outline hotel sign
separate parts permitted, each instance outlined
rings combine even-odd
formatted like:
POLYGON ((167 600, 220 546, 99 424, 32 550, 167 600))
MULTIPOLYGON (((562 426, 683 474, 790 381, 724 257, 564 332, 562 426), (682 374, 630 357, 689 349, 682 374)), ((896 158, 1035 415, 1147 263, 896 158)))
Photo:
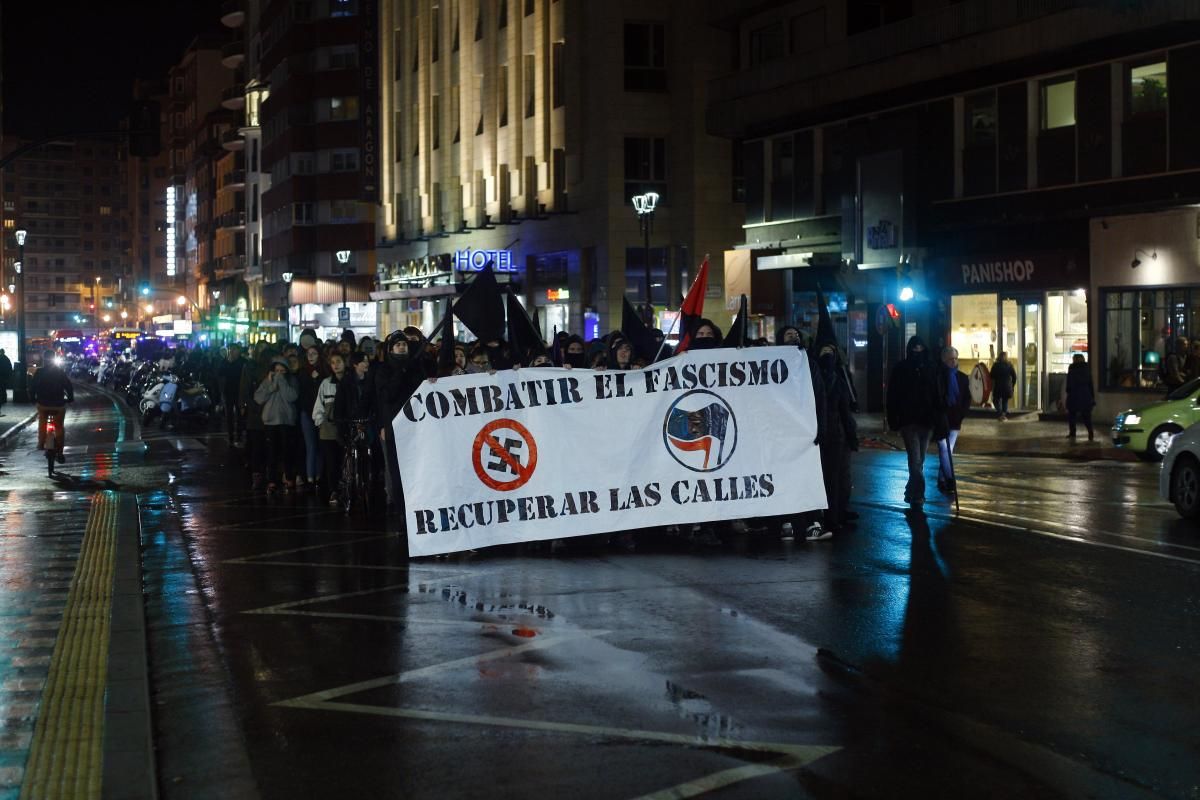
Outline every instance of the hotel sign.
POLYGON ((503 272, 512 273, 518 271, 513 262, 511 250, 474 250, 468 247, 455 252, 452 258, 453 270, 458 271, 482 271, 489 261, 493 262, 492 267, 495 272, 503 272))

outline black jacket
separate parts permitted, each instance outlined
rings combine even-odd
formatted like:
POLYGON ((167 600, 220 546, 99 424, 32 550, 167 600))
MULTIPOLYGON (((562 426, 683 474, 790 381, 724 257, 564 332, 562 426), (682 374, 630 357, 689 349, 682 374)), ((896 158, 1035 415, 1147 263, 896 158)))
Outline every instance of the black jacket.
POLYGON ((1095 395, 1089 365, 1085 363, 1073 363, 1069 366, 1066 381, 1066 388, 1067 398, 1066 403, 1068 411, 1087 411, 1095 406, 1095 395))
POLYGON ((380 426, 389 429, 393 420, 425 378, 426 367, 424 359, 419 356, 398 361, 390 357, 377 369, 375 386, 376 392, 376 407, 380 426))
POLYGON ((1011 362, 1007 361, 996 361, 993 365, 990 372, 993 386, 992 393, 994 397, 1011 399, 1014 394, 1014 389, 1017 378, 1016 372, 1011 362))
POLYGON ((39 405, 51 407, 61 407, 67 402, 73 402, 73 387, 65 371, 59 367, 51 365, 39 368, 35 374, 30 384, 31 399, 39 405))
POLYGON ((14 370, 11 362, 5 353, 5 355, 0 355, 0 391, 8 387, 12 378, 14 370))
POLYGON ((956 369, 952 371, 943 366, 941 373, 941 390, 944 402, 947 425, 948 430, 960 430, 964 419, 971 403, 970 385, 969 378, 960 371, 956 369), (952 375, 958 386, 958 394, 957 403, 952 405, 949 398, 949 381, 952 375))
POLYGON ((374 382, 371 378, 371 373, 360 379, 352 368, 346 370, 343 380, 339 382, 334 409, 334 417, 343 433, 349 423, 356 420, 373 420, 375 415, 374 382))
POLYGON ((898 430, 907 425, 916 425, 940 430, 945 424, 945 410, 937 374, 940 364, 933 362, 926 350, 918 356, 913 351, 917 345, 924 347, 923 340, 913 335, 906 348, 906 358, 894 367, 887 386, 887 419, 890 430, 898 430))

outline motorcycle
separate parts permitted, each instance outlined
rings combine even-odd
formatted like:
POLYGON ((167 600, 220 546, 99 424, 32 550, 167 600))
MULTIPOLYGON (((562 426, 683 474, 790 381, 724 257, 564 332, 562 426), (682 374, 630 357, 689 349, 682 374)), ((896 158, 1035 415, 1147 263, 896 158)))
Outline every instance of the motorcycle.
POLYGON ((201 427, 207 424, 213 409, 213 404, 204 386, 197 382, 185 382, 172 372, 164 372, 158 381, 146 391, 141 404, 144 425, 157 414, 162 416, 161 425, 165 430, 168 426, 179 427, 186 424, 192 424, 201 427))

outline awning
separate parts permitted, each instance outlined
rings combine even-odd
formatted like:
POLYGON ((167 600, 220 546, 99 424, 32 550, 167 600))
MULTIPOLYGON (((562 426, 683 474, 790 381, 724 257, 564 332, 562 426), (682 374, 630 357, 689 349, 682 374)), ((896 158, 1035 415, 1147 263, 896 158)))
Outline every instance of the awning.
POLYGON ((426 287, 419 287, 376 291, 370 292, 370 298, 376 301, 414 299, 419 298, 431 298, 456 295, 458 291, 458 286, 454 284, 445 284, 426 287))
MULTIPOLYGON (((330 305, 342 303, 342 279, 337 276, 323 276, 321 277, 296 277, 290 284, 279 282, 264 285, 263 304, 265 308, 279 308, 291 305, 308 304, 330 305)), ((374 287, 374 277, 370 275, 351 275, 346 277, 346 301, 362 303, 371 301, 371 291, 374 287)))

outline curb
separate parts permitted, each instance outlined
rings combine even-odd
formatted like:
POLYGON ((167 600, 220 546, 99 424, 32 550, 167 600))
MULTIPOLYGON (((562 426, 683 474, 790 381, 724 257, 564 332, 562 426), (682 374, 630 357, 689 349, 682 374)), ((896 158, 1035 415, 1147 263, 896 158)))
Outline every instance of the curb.
POLYGON ((14 436, 26 427, 37 421, 37 412, 35 411, 25 418, 15 423, 2 433, 0 433, 0 449, 6 449, 9 445, 10 438, 14 436))

